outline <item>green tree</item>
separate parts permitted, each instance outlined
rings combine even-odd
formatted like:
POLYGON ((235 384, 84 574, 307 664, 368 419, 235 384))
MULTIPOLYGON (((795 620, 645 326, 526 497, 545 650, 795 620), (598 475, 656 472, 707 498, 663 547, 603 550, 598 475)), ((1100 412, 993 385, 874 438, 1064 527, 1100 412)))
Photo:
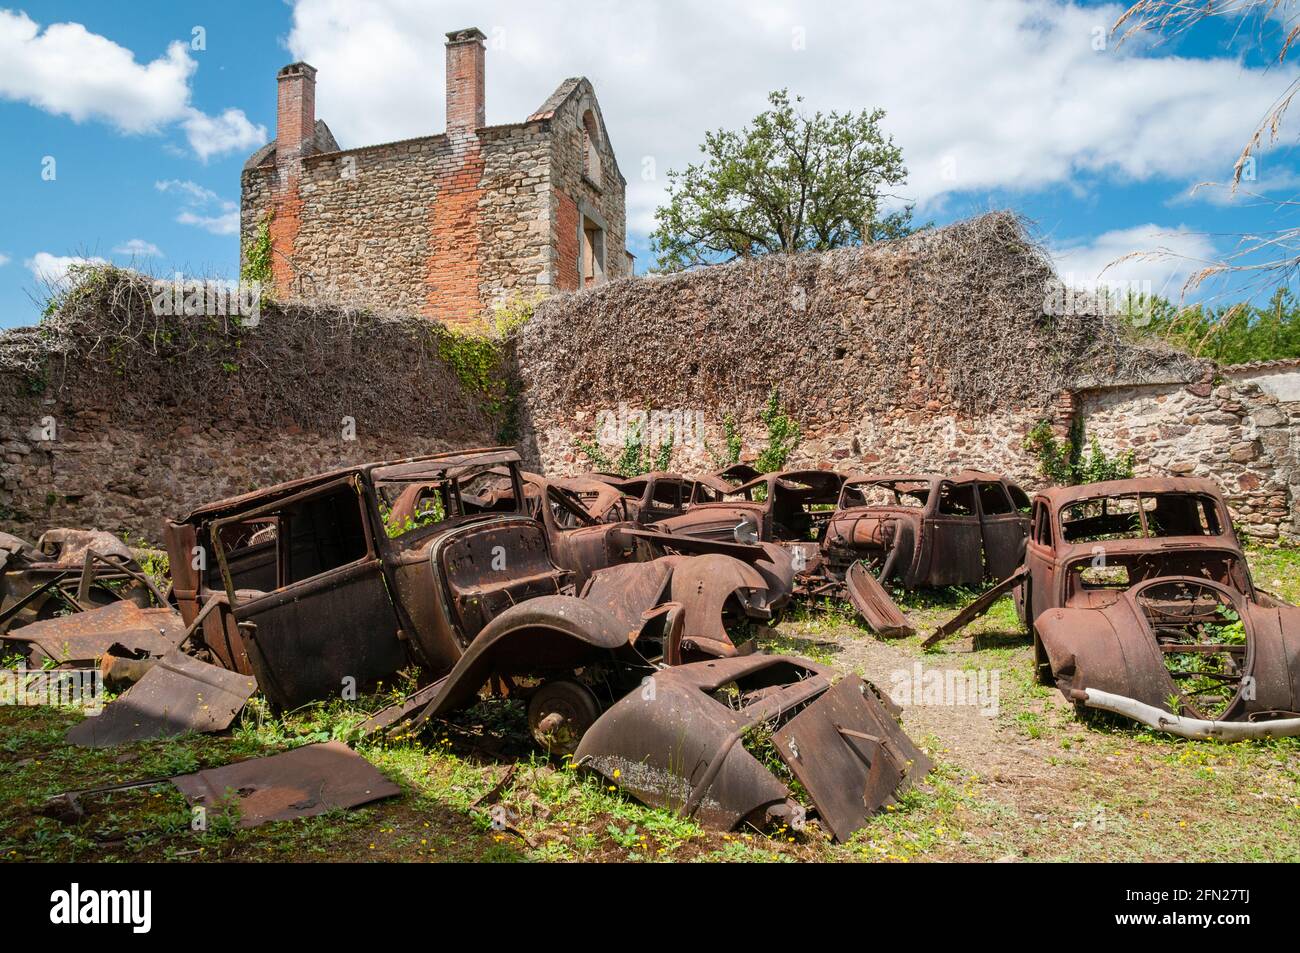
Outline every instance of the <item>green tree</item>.
POLYGON ((795 107, 803 100, 783 90, 769 93, 770 107, 739 132, 724 130, 707 133, 702 148, 705 160, 682 171, 668 171, 668 202, 656 212, 657 227, 651 238, 660 270, 672 271, 769 253, 827 249, 896 237, 911 233, 912 206, 881 216, 881 200, 892 196, 886 190, 905 181, 906 175, 901 149, 878 129, 884 110, 806 115, 795 107))
POLYGON ((1126 325, 1133 329, 1134 337, 1161 339, 1195 356, 1212 359, 1223 365, 1300 357, 1300 300, 1289 288, 1277 288, 1265 304, 1257 305, 1248 302, 1210 307, 1198 304, 1180 308, 1162 297, 1132 296, 1125 301, 1122 311, 1126 325))

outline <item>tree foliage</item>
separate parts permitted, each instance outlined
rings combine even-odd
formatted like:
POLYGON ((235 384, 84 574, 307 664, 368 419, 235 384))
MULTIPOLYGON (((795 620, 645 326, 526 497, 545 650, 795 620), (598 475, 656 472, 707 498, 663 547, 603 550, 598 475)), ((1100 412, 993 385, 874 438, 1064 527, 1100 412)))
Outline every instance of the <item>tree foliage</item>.
POLYGON ((1288 288, 1278 288, 1265 305, 1255 305, 1248 302, 1212 307, 1201 305, 1180 307, 1160 297, 1147 298, 1143 296, 1128 299, 1123 308, 1127 324, 1138 338, 1161 339, 1195 356, 1212 359, 1223 365, 1300 357, 1300 299, 1288 288))
POLYGON ((890 187, 904 183, 906 175, 901 149, 878 129, 884 110, 806 115, 795 107, 803 101, 783 90, 769 93, 770 107, 739 132, 724 130, 707 133, 702 149, 705 161, 668 173, 668 203, 656 211, 657 227, 652 236, 659 269, 669 271, 751 257, 765 253, 822 250, 901 236, 911 232, 911 206, 881 216, 881 204, 890 187))

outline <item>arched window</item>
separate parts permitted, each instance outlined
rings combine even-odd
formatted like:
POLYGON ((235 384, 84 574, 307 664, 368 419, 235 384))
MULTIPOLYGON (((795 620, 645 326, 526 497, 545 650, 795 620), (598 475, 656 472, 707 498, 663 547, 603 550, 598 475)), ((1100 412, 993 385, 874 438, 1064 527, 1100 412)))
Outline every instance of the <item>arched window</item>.
POLYGON ((582 116, 583 132, 584 160, 583 175, 598 187, 601 183, 601 161, 599 147, 600 140, 599 126, 592 110, 587 110, 582 116))

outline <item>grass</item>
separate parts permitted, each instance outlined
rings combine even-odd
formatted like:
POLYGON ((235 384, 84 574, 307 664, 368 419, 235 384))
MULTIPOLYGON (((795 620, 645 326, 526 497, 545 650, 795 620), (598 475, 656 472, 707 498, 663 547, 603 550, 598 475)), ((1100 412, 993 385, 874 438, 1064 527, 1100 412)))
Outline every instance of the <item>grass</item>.
MULTIPOLYGON (((241 830, 232 811, 209 813, 205 830, 194 830, 189 806, 170 783, 84 799, 86 818, 69 824, 38 813, 46 798, 60 791, 179 774, 334 738, 350 740, 359 721, 410 686, 404 682, 352 703, 330 702, 278 717, 255 699, 228 736, 195 735, 99 750, 69 748, 61 736, 81 715, 58 708, 0 707, 0 858, 11 860, 164 860, 180 862, 284 860, 724 862, 994 860, 1300 860, 1300 740, 1227 745, 1179 740, 1115 719, 1080 719, 1056 691, 1036 684, 1031 673, 1031 650, 1009 597, 935 653, 922 652, 918 637, 883 644, 857 625, 847 608, 834 604, 795 614, 760 636, 764 650, 804 655, 839 669, 857 671, 886 687, 890 670, 906 665, 1000 672, 998 713, 988 719, 969 710, 922 707, 904 713, 909 733, 936 763, 935 771, 843 844, 833 844, 814 822, 803 831, 717 831, 626 798, 603 779, 539 755, 529 742, 522 705, 504 700, 486 701, 418 738, 359 744, 356 749, 403 789, 403 796, 353 810, 241 830), (499 798, 491 805, 478 803, 504 779, 499 798)), ((1300 549, 1252 549, 1249 555, 1258 585, 1300 602, 1300 549)), ((946 590, 910 594, 900 601, 921 634, 975 596, 974 592, 946 590)))

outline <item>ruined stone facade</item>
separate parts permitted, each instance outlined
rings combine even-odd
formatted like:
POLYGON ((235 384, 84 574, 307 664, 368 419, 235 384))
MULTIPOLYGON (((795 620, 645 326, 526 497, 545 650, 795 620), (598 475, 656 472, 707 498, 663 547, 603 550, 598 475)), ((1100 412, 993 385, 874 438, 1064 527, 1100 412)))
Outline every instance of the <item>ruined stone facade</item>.
POLYGON ((1088 433, 1110 452, 1135 451, 1143 474, 1205 477, 1217 481, 1233 510, 1238 529, 1249 537, 1264 540, 1300 537, 1300 385, 1300 362, 1276 362, 1272 371, 1253 365, 1225 368, 1215 381, 1098 387, 1077 393, 1078 413, 1088 433))
MULTIPOLYGON (((1024 447, 1025 436, 1043 420, 1065 435, 1076 421, 1110 453, 1135 450, 1137 475, 1197 475, 1219 482, 1243 534, 1257 540, 1300 539, 1300 360, 1222 368, 1163 349, 1136 347, 1093 318, 1072 322, 1043 314, 1044 284, 1053 276, 1009 216, 984 216, 908 242, 796 256, 777 256, 670 277, 628 279, 543 301, 508 349, 519 387, 508 428, 533 468, 556 474, 592 468, 579 443, 602 438, 601 416, 626 424, 640 412, 669 422, 651 441, 672 434, 671 467, 685 472, 713 469, 724 446, 723 420, 733 414, 748 460, 766 445, 760 413, 772 388, 804 434, 788 464, 852 471, 948 471, 968 466, 1006 473, 1029 489, 1044 485, 1035 455, 1024 447)), ((44 352, 60 339, 47 328, 17 329, 0 334, 0 530, 31 537, 54 525, 96 527, 156 539, 162 519, 202 502, 351 462, 496 443, 501 424, 441 355, 445 328, 425 320, 304 307, 272 307, 255 328, 230 323, 213 338, 206 318, 167 319, 169 335, 155 334, 157 318, 147 312, 128 318, 101 310, 75 335, 79 350, 52 350, 40 365, 10 356, 44 352), (52 440, 39 433, 47 419, 58 427, 52 440)), ((623 447, 617 439, 603 448, 613 458, 623 447)))
POLYGON ((278 294, 286 298, 320 298, 422 315, 452 324, 472 323, 497 304, 596 285, 631 273, 631 259, 625 249, 625 187, 592 86, 585 78, 568 78, 525 122, 485 126, 485 35, 473 28, 447 34, 447 129, 442 135, 342 150, 325 124, 315 118, 315 69, 301 62, 284 67, 278 75, 277 138, 248 159, 242 176, 241 250, 244 260, 265 226, 271 239, 273 280, 278 294))
POLYGON ((1076 421, 1111 454, 1134 449, 1136 475, 1199 475, 1219 482, 1244 535, 1266 541, 1300 536, 1300 362, 1223 369, 1162 349, 1137 347, 1089 317, 1072 324, 1043 314, 1044 287, 1053 276, 1009 216, 986 216, 933 232, 923 240, 797 256, 775 256, 674 276, 625 281, 543 303, 519 339, 521 445, 544 472, 576 472, 594 466, 581 446, 594 440, 611 459, 622 449, 620 440, 603 441, 603 421, 647 412, 652 445, 671 433, 675 445, 669 466, 684 472, 714 469, 725 446, 724 417, 732 413, 743 440, 742 459, 751 459, 767 442, 759 414, 772 388, 804 433, 788 465, 872 472, 950 471, 968 466, 1007 474, 1029 489, 1044 486, 1038 460, 1024 438, 1042 421, 1064 436, 1076 421), (655 415, 670 421, 701 421, 703 425, 655 427, 655 415))

